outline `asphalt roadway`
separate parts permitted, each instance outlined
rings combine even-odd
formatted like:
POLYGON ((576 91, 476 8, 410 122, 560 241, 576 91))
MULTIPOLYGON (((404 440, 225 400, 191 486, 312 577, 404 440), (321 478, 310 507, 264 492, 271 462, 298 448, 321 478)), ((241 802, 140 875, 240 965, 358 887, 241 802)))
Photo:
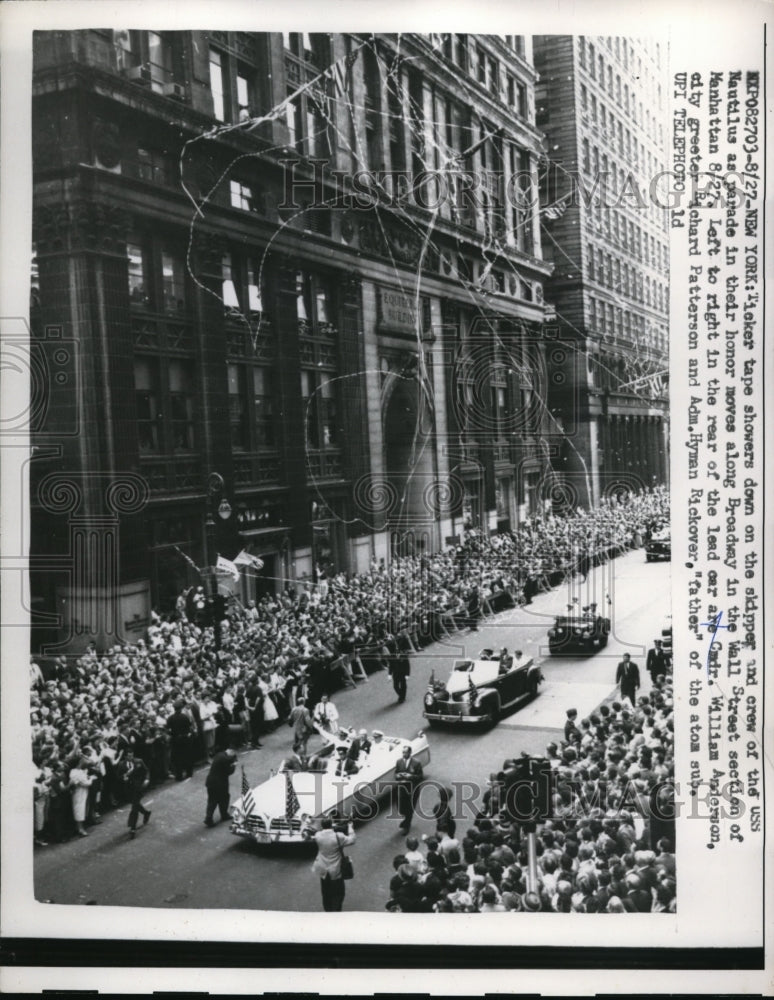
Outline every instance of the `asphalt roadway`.
MULTIPOLYGON (((381 729, 389 735, 407 737, 426 727, 421 703, 431 671, 444 678, 457 658, 476 655, 484 647, 520 649, 540 662, 545 679, 538 697, 486 732, 435 728, 428 730, 432 757, 425 776, 446 784, 474 782, 483 795, 489 773, 501 767, 504 758, 524 752, 543 754, 547 742, 560 736, 567 708, 576 707, 581 718, 614 692, 616 665, 627 648, 640 667, 643 694, 651 688, 644 666, 645 652, 670 620, 670 564, 645 562, 644 550, 635 550, 591 572, 587 581, 538 595, 530 606, 503 612, 482 622, 477 632, 464 632, 413 655, 406 703, 398 705, 387 672, 377 672, 353 689, 333 695, 343 725, 381 729), (580 606, 596 601, 601 613, 611 616, 612 632, 608 648, 592 657, 549 657, 545 638, 555 613, 564 613, 575 596, 580 606)), ((310 871, 313 847, 257 847, 231 834, 225 821, 210 829, 203 825, 206 767, 187 780, 152 789, 144 803, 153 810, 148 827, 140 827, 136 840, 129 840, 127 829, 128 806, 110 812, 86 837, 35 849, 35 896, 42 902, 126 906, 316 911, 321 909, 319 881, 310 871)), ((387 803, 376 818, 357 827, 357 843, 350 849, 356 877, 347 884, 346 910, 382 911, 387 898, 393 858, 405 845, 397 817, 387 803)), ((289 751, 292 730, 283 726, 262 739, 263 748, 239 753, 251 786, 259 784, 289 751)), ((411 833, 431 833, 435 827, 431 819, 416 817, 411 833)), ((232 799, 239 795, 239 766, 232 780, 232 799)), ((426 796, 428 808, 436 799, 434 790, 426 796)), ((464 832, 469 821, 458 821, 458 832, 464 832)))

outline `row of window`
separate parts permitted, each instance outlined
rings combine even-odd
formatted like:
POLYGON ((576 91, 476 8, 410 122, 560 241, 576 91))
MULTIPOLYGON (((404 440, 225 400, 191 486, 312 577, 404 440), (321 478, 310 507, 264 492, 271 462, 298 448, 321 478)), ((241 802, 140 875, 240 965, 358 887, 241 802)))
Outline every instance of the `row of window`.
MULTIPOLYGON (((468 73, 490 92, 494 98, 505 103, 524 119, 529 119, 530 115, 527 87, 481 45, 476 44, 465 34, 444 34, 430 36, 435 46, 444 56, 462 71, 468 73)), ((524 36, 501 36, 506 43, 523 58, 525 54, 524 36)))
MULTIPOLYGON (((329 35, 302 33, 283 33, 283 46, 286 58, 287 94, 294 99, 286 105, 285 115, 293 146, 304 139, 313 146, 304 150, 310 155, 320 155, 331 147, 327 133, 329 108, 323 85, 297 93, 300 83, 312 81, 334 61, 329 35)), ((251 66, 228 51, 210 43, 209 50, 210 85, 215 117, 221 121, 236 122, 245 120, 257 113, 257 69, 262 69, 264 77, 268 76, 266 67, 251 66)), ((479 46, 470 46, 466 35, 446 35, 442 48, 449 58, 467 70, 498 99, 504 102, 523 119, 531 118, 527 85, 503 68, 479 46)), ((375 66, 379 59, 373 45, 366 45, 362 49, 367 129, 374 113, 379 114, 380 70, 375 66)), ((390 76, 382 68, 381 77, 390 76)))
POLYGON ((187 293, 185 273, 185 262, 183 256, 168 246, 154 242, 145 244, 131 240, 127 244, 129 297, 131 307, 161 313, 184 313, 187 308, 187 293))
POLYGON ((627 218, 624 212, 617 209, 608 208, 600 212, 596 220, 596 230, 605 236, 606 244, 613 247, 620 252, 631 255, 638 265, 646 264, 664 273, 668 271, 669 257, 667 244, 656 235, 650 234, 638 224, 627 218))
MULTIPOLYGON (((328 276, 299 270, 295 282, 296 313, 301 354, 298 389, 304 412, 307 447, 323 450, 340 446, 342 433, 336 338, 334 291, 328 276)), ((138 444, 141 455, 148 457, 194 452, 197 448, 195 402, 200 390, 195 363, 191 356, 176 356, 146 347, 137 349, 134 365, 138 444)), ((253 356, 227 357, 228 413, 231 446, 234 452, 257 452, 278 446, 278 416, 275 363, 253 356)), ((151 306, 156 288, 170 311, 177 312, 185 302, 182 259, 160 244, 129 244, 130 271, 129 278, 130 294, 135 305, 151 306)), ((265 271, 259 258, 231 252, 223 257, 223 300, 227 316, 246 313, 263 318, 266 295, 265 271)), ((491 412, 498 426, 506 420, 513 405, 528 406, 521 389, 496 379, 491 386, 491 412)))
POLYGON ((630 171, 613 157, 600 151, 599 145, 589 143, 589 138, 583 137, 581 144, 581 171, 588 176, 594 185, 599 182, 599 197, 591 202, 591 206, 599 203, 600 207, 613 201, 624 207, 631 207, 641 218, 644 214, 657 226, 666 232, 668 226, 667 211, 656 203, 656 199, 652 197, 650 181, 644 184, 630 171))
MULTIPOLYGON (((608 81, 608 90, 611 91, 609 72, 615 68, 609 64, 602 53, 602 44, 607 47, 610 60, 614 56, 627 74, 642 87, 643 83, 653 88, 649 93, 654 97, 661 94, 653 67, 648 66, 647 60, 643 63, 641 51, 636 48, 634 41, 621 36, 613 38, 597 38, 595 43, 582 34, 577 40, 580 66, 587 70, 592 79, 598 79, 602 87, 608 81)), ((639 40, 639 49, 649 51, 657 71, 661 69, 661 56, 660 43, 650 44, 650 40, 639 40)))
MULTIPOLYGON (((195 369, 192 361, 160 355, 153 356, 137 355, 134 362, 134 373, 138 444, 140 456, 158 456, 194 452, 196 448, 194 406, 198 391, 195 382, 195 369)), ((276 413, 273 388, 275 377, 272 369, 255 365, 228 363, 227 368, 230 437, 232 450, 253 452, 263 449, 275 449, 277 444, 276 413)))
POLYGON ((174 34, 170 32, 145 31, 122 29, 114 29, 112 35, 118 69, 136 81, 148 84, 154 92, 171 96, 173 84, 181 79, 181 52, 175 42, 174 34))
MULTIPOLYGON (((299 392, 305 415, 307 445, 315 450, 336 447, 340 440, 337 370, 335 310, 332 284, 326 276, 300 271, 296 275, 296 314, 302 346, 299 392)), ((194 400, 197 393, 194 361, 187 357, 171 357, 162 351, 152 351, 146 347, 135 356, 135 392, 139 451, 146 456, 193 452, 195 448, 194 400)), ((231 449, 249 452, 277 448, 276 374, 273 365, 251 357, 230 358, 227 365, 231 449)), ((130 300, 135 307, 176 313, 185 310, 185 285, 182 258, 161 244, 132 242, 128 246, 130 300)), ((222 295, 226 315, 265 319, 266 273, 262 259, 248 255, 227 253, 222 259, 222 295)))
MULTIPOLYGON (((460 354, 454 365, 452 390, 456 399, 456 410, 459 416, 462 441, 477 437, 484 428, 496 440, 509 437, 513 431, 516 418, 520 434, 537 432, 539 420, 534 405, 534 390, 533 381, 529 374, 530 365, 518 345, 496 346, 474 343, 463 335, 460 354), (485 369, 487 375, 482 385, 481 374, 485 369)), ((470 317, 460 316, 465 329, 470 330, 470 317)))
POLYGON ((588 276, 590 280, 609 288, 619 294, 624 295, 662 312, 666 312, 668 308, 668 295, 667 286, 662 282, 644 275, 636 265, 631 264, 593 244, 588 249, 588 276))
MULTIPOLYGON (((596 94, 590 93, 586 85, 582 83, 580 91, 583 120, 591 130, 600 140, 608 145, 611 151, 617 150, 635 169, 642 168, 650 176, 663 167, 636 137, 630 129, 624 126, 622 118, 617 118, 602 99, 598 100, 596 94)), ((628 120, 629 113, 627 108, 626 116, 628 120)))
POLYGON ((605 336, 621 337, 642 347, 666 353, 668 345, 667 327, 663 324, 653 323, 640 314, 593 296, 588 296, 588 325, 590 330, 605 336))
POLYGON ((625 217, 624 213, 616 209, 611 209, 605 214, 609 224, 608 235, 611 241, 618 249, 630 253, 635 259, 638 264, 645 264, 664 272, 668 271, 668 244, 643 228, 632 220, 625 217))
MULTIPOLYGON (((532 250, 532 227, 527 198, 521 208, 505 197, 506 174, 530 172, 529 153, 498 137, 496 126, 483 122, 473 126, 470 108, 450 96, 434 95, 434 106, 428 121, 423 75, 414 67, 401 71, 389 64, 387 52, 381 59, 372 45, 360 49, 363 66, 366 140, 337 136, 349 146, 353 169, 408 171, 418 181, 412 198, 421 206, 440 196, 442 216, 482 229, 492 238, 511 232, 514 244, 526 253, 532 250), (448 173, 448 190, 435 194, 428 189, 427 173, 442 170, 448 173), (481 170, 501 177, 481 188, 475 183, 481 170), (464 154, 475 146, 478 164, 464 154), (488 133, 491 137, 480 143, 480 135, 488 133)), ((255 113, 257 77, 267 72, 258 66, 257 45, 253 64, 231 48, 209 45, 210 83, 215 116, 222 121, 238 121, 255 113)), ((285 115, 289 143, 303 156, 329 158, 334 150, 333 110, 328 96, 318 87, 298 93, 298 81, 288 81, 285 115)), ((284 33, 286 62, 309 67, 309 72, 319 73, 319 66, 330 65, 330 36, 299 33, 284 33)), ((175 183, 178 163, 172 153, 141 146, 133 172, 142 179, 161 184, 175 183)), ((114 36, 138 48, 133 58, 144 59, 146 48, 172 68, 172 40, 157 32, 114 32, 114 36)), ((229 179, 229 204, 245 211, 265 211, 262 194, 251 182, 238 177, 229 179)), ((526 91, 522 83, 508 77, 509 101, 526 113, 526 91)), ((329 223, 302 212, 303 228, 330 234, 329 223)))
POLYGON ((653 109, 658 113, 662 108, 663 97, 661 84, 647 72, 644 77, 641 57, 637 56, 637 69, 631 68, 634 79, 631 89, 627 83, 623 82, 620 73, 616 73, 614 68, 596 48, 593 42, 588 41, 584 36, 578 36, 579 64, 599 86, 633 122, 644 128, 653 141, 663 145, 663 125, 658 115, 653 113, 653 109))
MULTIPOLYGON (((604 43, 610 53, 615 55, 616 59, 623 64, 625 70, 630 70, 633 74, 636 70, 638 75, 642 75, 642 60, 635 47, 635 40, 631 40, 621 36, 608 36, 598 39, 600 43, 604 43)), ((648 53, 650 57, 659 69, 661 68, 661 44, 652 38, 636 39, 637 45, 648 53)))

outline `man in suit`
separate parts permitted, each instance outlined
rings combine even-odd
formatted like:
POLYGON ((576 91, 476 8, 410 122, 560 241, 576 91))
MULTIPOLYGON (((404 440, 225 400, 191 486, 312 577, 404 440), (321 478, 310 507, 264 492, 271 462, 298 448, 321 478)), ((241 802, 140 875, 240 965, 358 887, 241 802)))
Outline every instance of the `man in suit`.
POLYGON ((658 676, 666 676, 666 656, 662 648, 662 641, 657 639, 653 647, 648 651, 646 663, 646 668, 650 675, 654 686, 655 686, 658 676))
POLYGON ((212 761, 206 781, 207 797, 206 813, 204 822, 209 828, 214 826, 214 813, 216 806, 219 810, 221 821, 228 818, 228 812, 230 796, 229 791, 229 776, 234 772, 236 763, 236 752, 232 749, 226 749, 216 753, 212 761))
POLYGON ((618 664, 616 676, 616 684, 619 685, 622 698, 628 698, 633 706, 635 703, 637 690, 640 686, 640 679, 639 670, 636 664, 632 661, 629 652, 623 654, 623 660, 618 664))
POLYGON ((246 705, 250 721, 250 735, 252 748, 262 748, 259 737, 264 726, 263 691, 254 670, 249 676, 245 693, 246 705))
POLYGON ((509 655, 506 647, 503 647, 499 657, 498 676, 508 673, 512 666, 514 661, 513 657, 509 655))
POLYGON ((349 749, 348 756, 356 762, 361 756, 365 757, 369 754, 372 746, 371 741, 368 739, 367 730, 361 728, 357 736, 353 738, 349 749))
POLYGON ((407 689, 407 678, 410 673, 410 661, 405 652, 399 652, 391 658, 390 665, 390 671, 394 689, 398 697, 398 704, 405 702, 407 689))
POLYGON ((397 762, 395 769, 395 777, 397 784, 399 810, 403 818, 400 829, 403 834, 407 834, 413 818, 417 791, 424 777, 422 767, 419 761, 412 756, 412 750, 410 745, 405 745, 403 750, 401 759, 397 762))
POLYGON ((129 793, 131 809, 128 818, 128 824, 130 832, 130 839, 135 839, 137 823, 140 813, 143 813, 143 825, 147 824, 152 813, 141 804, 142 793, 149 783, 149 772, 143 761, 135 755, 134 749, 130 746, 126 748, 124 759, 124 781, 129 793))
POLYGON ((355 762, 347 753, 347 747, 341 745, 337 747, 337 760, 335 770, 335 775, 341 777, 347 777, 358 772, 359 768, 355 762))
POLYGON ((167 720, 167 729, 170 735, 171 747, 171 764, 177 781, 183 780, 183 772, 190 778, 193 773, 193 763, 194 725, 189 714, 184 711, 185 703, 181 698, 175 702, 174 712, 167 720))
POLYGON ((304 756, 307 756, 307 744, 312 733, 317 730, 304 698, 299 698, 296 706, 291 712, 288 724, 294 729, 294 740, 293 747, 294 751, 304 756))

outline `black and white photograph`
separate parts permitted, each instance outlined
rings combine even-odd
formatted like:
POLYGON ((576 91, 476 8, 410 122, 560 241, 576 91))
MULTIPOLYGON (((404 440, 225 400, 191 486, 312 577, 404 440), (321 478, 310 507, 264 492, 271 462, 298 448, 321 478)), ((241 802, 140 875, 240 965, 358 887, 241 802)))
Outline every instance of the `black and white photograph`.
MULTIPOLYGON (((142 5, 92 5, 69 25, 59 4, 36 5, 21 47, 2 55, 27 76, 24 208, 3 290, 3 861, 5 885, 3 937, 220 941, 515 946, 566 946, 726 949, 725 966, 759 984, 764 958, 764 525, 765 25, 753 16, 740 29, 740 60, 707 67, 664 18, 537 17, 533 7, 480 17, 481 31, 394 30, 393 18, 270 12, 261 5, 194 6, 193 24, 142 5), (728 928, 703 926, 711 900, 722 901, 728 928)), ((4 186, 9 177, 4 66, 4 186)))

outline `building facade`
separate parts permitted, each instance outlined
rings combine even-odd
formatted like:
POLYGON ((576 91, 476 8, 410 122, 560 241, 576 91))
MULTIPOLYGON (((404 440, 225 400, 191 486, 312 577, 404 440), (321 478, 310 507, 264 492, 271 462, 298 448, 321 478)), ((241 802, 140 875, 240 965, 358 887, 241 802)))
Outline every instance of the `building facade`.
POLYGON ((553 462, 566 500, 587 505, 627 482, 636 489, 669 481, 668 359, 668 219, 662 181, 665 175, 665 48, 655 40, 555 35, 534 38, 535 65, 540 75, 536 90, 536 122, 546 135, 547 162, 541 178, 544 255, 555 265, 545 295, 556 309, 556 325, 561 345, 554 355, 564 377, 551 382, 551 411, 566 436, 553 462))
POLYGON ((200 582, 200 570, 243 551, 261 562, 242 561, 236 595, 245 600, 338 571, 360 572, 395 552, 439 550, 469 525, 486 532, 507 529, 543 506, 557 431, 548 403, 543 286, 552 268, 542 257, 537 191, 541 133, 536 125, 531 40, 520 36, 372 36, 283 33, 87 30, 36 34, 33 99, 34 225, 33 338, 66 362, 62 379, 47 382, 46 412, 63 431, 52 448, 39 443, 31 474, 33 643, 70 648, 141 636, 153 607, 167 611, 184 588, 200 582))

